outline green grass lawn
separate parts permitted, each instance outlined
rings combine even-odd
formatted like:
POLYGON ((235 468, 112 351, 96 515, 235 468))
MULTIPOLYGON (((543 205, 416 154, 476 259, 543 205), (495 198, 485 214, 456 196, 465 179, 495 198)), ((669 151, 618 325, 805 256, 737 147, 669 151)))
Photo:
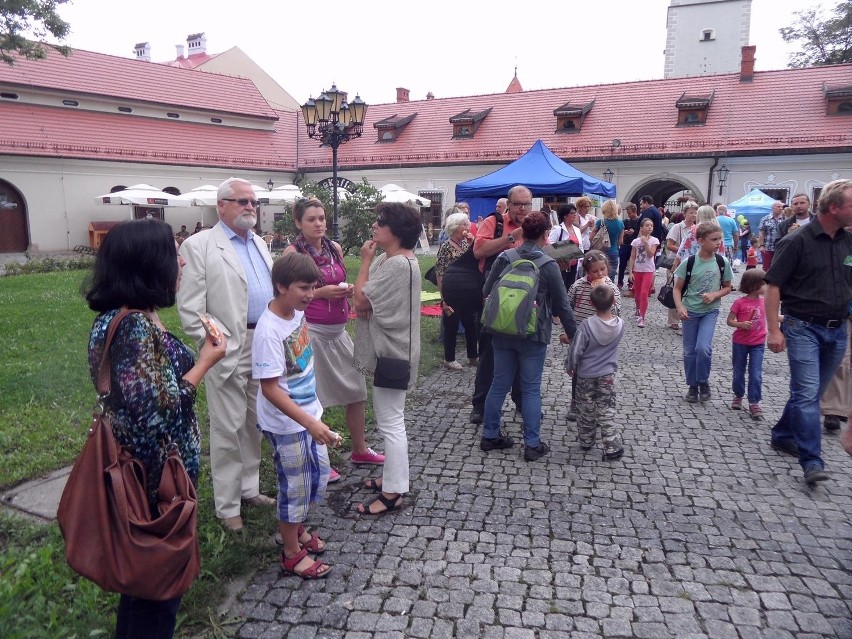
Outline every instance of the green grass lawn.
MULTIPOLYGON (((0 450, 0 491, 72 464, 82 446, 95 397, 86 362, 88 334, 94 317, 80 294, 85 271, 71 271, 0 278, 0 450)), ((64 545, 57 526, 33 524, 11 515, 0 515, 0 633, 6 639, 105 637, 112 636, 116 598, 75 575, 64 563, 64 545)), ((216 608, 224 600, 226 583, 276 561, 278 550, 269 542, 276 523, 273 510, 247 507, 245 514, 247 533, 238 539, 225 533, 214 516, 207 458, 207 434, 206 402, 203 386, 199 390, 196 408, 202 426, 204 457, 199 485, 199 531, 202 553, 202 575, 184 599, 179 621, 180 636, 227 636, 230 620, 217 617, 216 608)), ((421 317, 421 376, 430 373, 442 360, 442 351, 435 342, 439 325, 437 318, 421 317)), ((278 490, 266 447, 261 472, 261 489, 268 495, 278 490)), ((341 408, 326 411, 323 419, 344 436, 344 451, 349 445, 341 408)), ((161 311, 163 323, 190 344, 181 330, 175 308, 161 311)), ((351 280, 357 275, 358 259, 346 258, 351 280)), ((422 273, 434 262, 434 257, 419 257, 422 273)), ((435 291, 434 286, 424 281, 424 290, 435 291)), ((375 428, 368 411, 368 428, 375 428)))

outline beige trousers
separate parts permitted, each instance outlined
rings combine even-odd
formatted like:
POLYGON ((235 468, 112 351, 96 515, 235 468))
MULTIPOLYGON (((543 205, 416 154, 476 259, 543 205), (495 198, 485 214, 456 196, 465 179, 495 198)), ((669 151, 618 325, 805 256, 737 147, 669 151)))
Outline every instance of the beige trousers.
POLYGON ((223 519, 240 515, 241 499, 248 499, 259 494, 259 473, 261 442, 261 435, 257 428, 256 401, 259 382, 251 379, 252 360, 251 353, 253 330, 249 330, 240 356, 240 360, 232 375, 223 382, 213 374, 206 378, 206 385, 210 426, 210 450, 211 470, 216 516, 223 519))
POLYGON ((846 416, 852 408, 850 401, 852 397, 852 321, 847 321, 847 345, 844 357, 823 394, 820 401, 820 415, 846 416))

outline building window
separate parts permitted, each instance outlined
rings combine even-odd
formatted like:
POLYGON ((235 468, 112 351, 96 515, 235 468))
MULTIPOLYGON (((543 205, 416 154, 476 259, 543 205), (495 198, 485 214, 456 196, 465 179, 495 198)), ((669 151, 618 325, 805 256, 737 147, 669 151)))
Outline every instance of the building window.
POLYGON ((0 98, 4 99, 17 100, 19 96, 15 93, 9 92, 0 92, 0 98))
POLYGON ((220 124, 224 121, 220 118, 218 118, 214 117, 210 119, 212 123, 220 124))
POLYGON ((69 99, 65 99, 62 101, 62 105, 75 107, 79 106, 79 102, 75 100, 69 99))
POLYGON ((131 107, 121 106, 120 106, 116 108, 119 112, 126 113, 132 113, 133 109, 131 107))
POLYGON ((704 29, 701 33, 701 40, 702 42, 715 40, 715 29, 704 29))
POLYGON ((773 199, 783 202, 785 206, 789 206, 789 189, 785 188, 762 187, 758 187, 761 191, 773 199))
POLYGON ((811 208, 812 212, 817 213, 817 204, 822 191, 823 187, 815 187, 812 193, 811 208))
POLYGON ((176 119, 180 118, 180 114, 173 112, 168 112, 167 115, 167 117, 171 118, 176 119))
POLYGON ((595 101, 594 99, 585 103, 579 102, 572 103, 568 102, 553 111, 554 115, 557 119, 556 133, 579 133, 582 128, 585 118, 594 105, 595 101))

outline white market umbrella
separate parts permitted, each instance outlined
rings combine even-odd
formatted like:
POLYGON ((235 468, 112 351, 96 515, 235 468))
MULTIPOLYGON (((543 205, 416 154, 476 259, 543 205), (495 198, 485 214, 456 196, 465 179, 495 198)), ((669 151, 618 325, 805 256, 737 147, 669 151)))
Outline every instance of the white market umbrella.
POLYGON ((297 185, 291 184, 274 188, 269 195, 270 204, 277 203, 294 203, 295 201, 303 196, 301 189, 297 185))
POLYGON ((383 196, 383 201, 389 202, 408 203, 414 204, 421 207, 426 207, 431 206, 431 200, 409 192, 394 184, 389 184, 379 188, 383 196))
POLYGON ((176 196, 146 184, 137 184, 126 189, 96 197, 95 202, 102 204, 117 204, 147 206, 185 206, 185 204, 179 201, 176 196))
POLYGON ((211 185, 202 185, 191 190, 179 196, 174 197, 176 200, 180 201, 182 206, 216 206, 217 202, 217 195, 218 187, 211 185))

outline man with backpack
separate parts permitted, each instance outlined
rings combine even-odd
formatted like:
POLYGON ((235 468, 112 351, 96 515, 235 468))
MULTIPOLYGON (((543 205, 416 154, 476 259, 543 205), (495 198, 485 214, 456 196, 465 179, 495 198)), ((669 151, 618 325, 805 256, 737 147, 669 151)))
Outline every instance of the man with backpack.
MULTIPOLYGON (((508 197, 498 200, 496 210, 487 216, 479 223, 474 244, 474 255, 479 261, 480 270, 486 278, 498 254, 507 249, 519 247, 523 244, 524 238, 521 223, 532 208, 532 194, 525 186, 515 186, 508 192, 508 197)), ((472 400, 472 410, 470 414, 470 423, 479 424, 483 421, 485 399, 491 385, 493 376, 493 352, 491 346, 491 334, 480 329, 479 356, 472 400)), ((519 411, 521 407, 520 388, 516 380, 512 390, 512 398, 519 411)))
MULTIPOLYGON (((497 257, 484 285, 483 294, 486 298, 483 314, 484 331, 490 333, 493 352, 493 380, 485 400, 484 422, 480 448, 485 452, 514 446, 514 440, 499 431, 503 403, 516 375, 520 377, 524 428, 525 461, 535 461, 550 451, 549 446, 540 438, 541 416, 541 382, 547 348, 550 342, 554 315, 559 317, 569 342, 574 337, 576 326, 557 262, 542 252, 542 246, 546 244, 550 222, 543 213, 537 211, 522 214, 521 228, 523 243, 520 247, 504 250, 497 257)), ((514 187, 509 195, 510 210, 526 209, 532 198, 529 190, 524 187, 514 187)))

